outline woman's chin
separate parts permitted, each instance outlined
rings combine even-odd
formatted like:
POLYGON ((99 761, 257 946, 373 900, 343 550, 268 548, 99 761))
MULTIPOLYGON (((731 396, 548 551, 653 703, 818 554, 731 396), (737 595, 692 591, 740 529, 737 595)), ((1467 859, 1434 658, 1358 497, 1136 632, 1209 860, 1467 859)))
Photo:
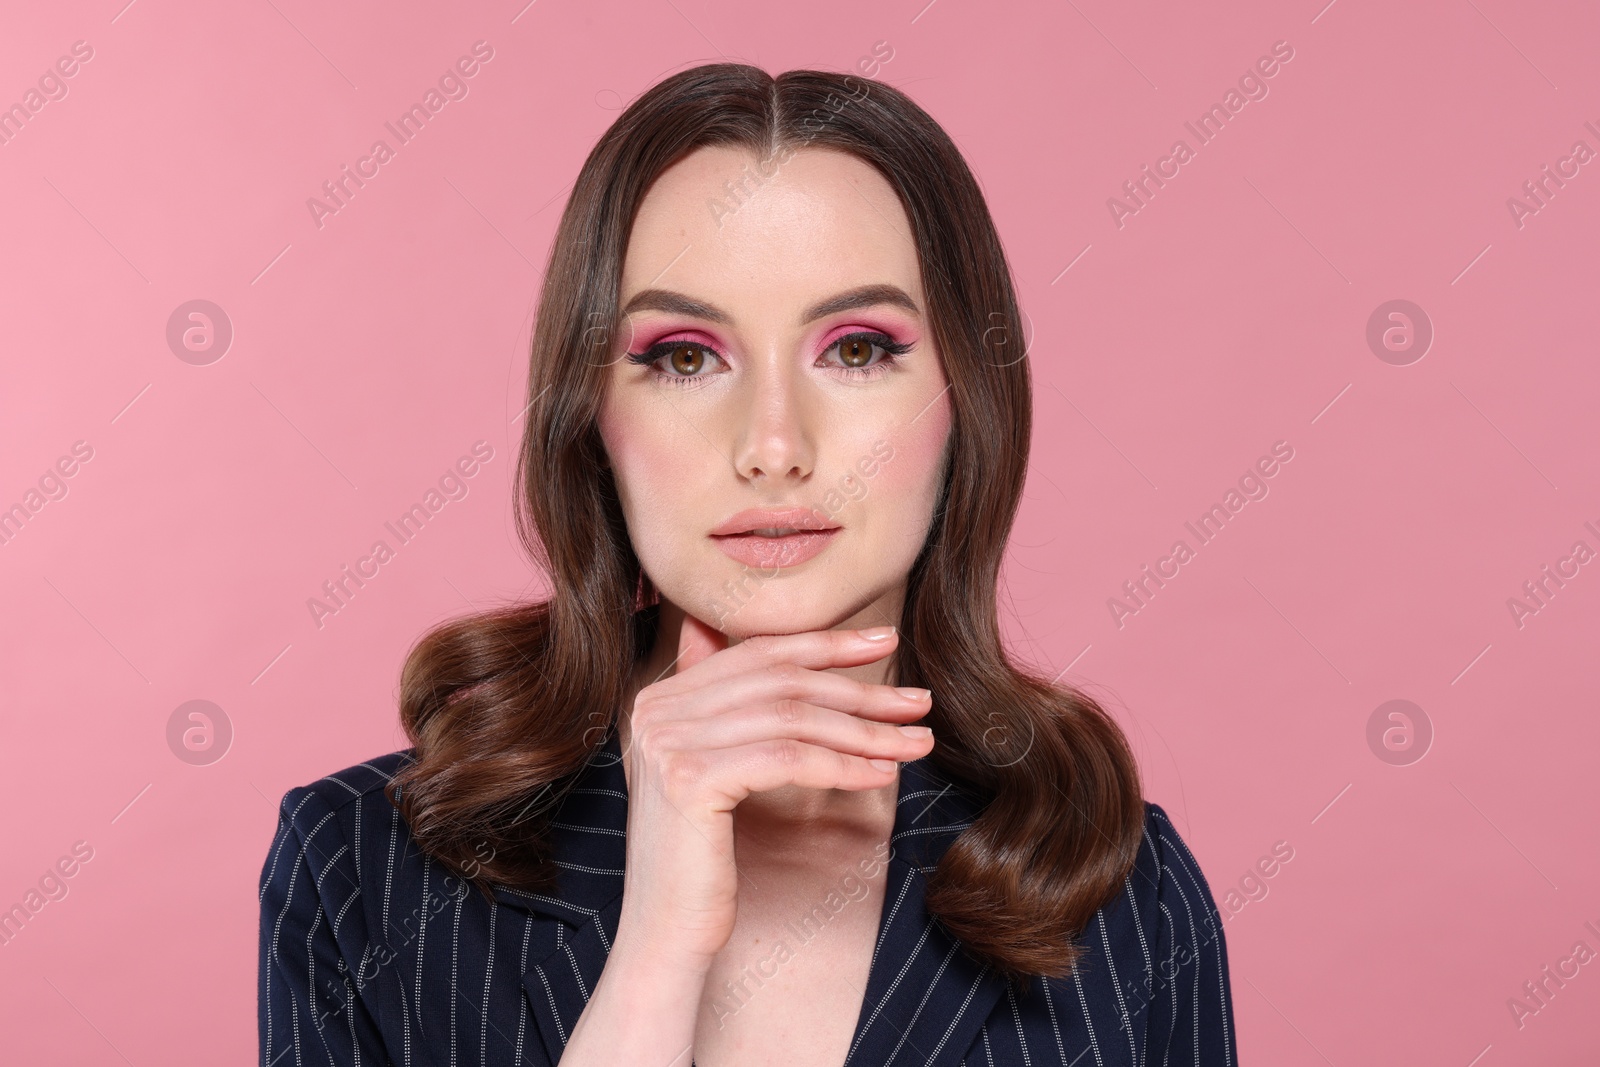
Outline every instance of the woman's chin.
POLYGON ((725 616, 719 622, 715 617, 706 620, 718 629, 732 642, 741 641, 753 635, 800 633, 830 628, 839 615, 816 610, 814 605, 803 610, 758 610, 750 608, 725 616))
POLYGON ((790 588, 764 587, 740 602, 712 593, 702 602, 706 604, 703 614, 697 612, 703 620, 733 641, 742 640, 752 635, 798 633, 831 628, 853 613, 853 605, 834 602, 834 598, 804 583, 794 583, 790 588))

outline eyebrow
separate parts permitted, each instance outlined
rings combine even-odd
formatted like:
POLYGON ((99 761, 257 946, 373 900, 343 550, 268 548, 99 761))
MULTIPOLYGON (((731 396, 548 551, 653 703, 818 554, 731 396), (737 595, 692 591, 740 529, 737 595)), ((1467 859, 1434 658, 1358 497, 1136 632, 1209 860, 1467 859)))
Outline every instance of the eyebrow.
MULTIPOLYGON (((800 315, 799 323, 803 325, 828 315, 882 305, 899 307, 919 317, 921 313, 915 301, 901 288, 888 284, 871 284, 848 290, 811 306, 800 315)), ((625 315, 644 310, 662 311, 694 317, 724 325, 731 325, 732 317, 717 307, 671 290, 651 288, 643 290, 632 297, 623 309, 625 315)))

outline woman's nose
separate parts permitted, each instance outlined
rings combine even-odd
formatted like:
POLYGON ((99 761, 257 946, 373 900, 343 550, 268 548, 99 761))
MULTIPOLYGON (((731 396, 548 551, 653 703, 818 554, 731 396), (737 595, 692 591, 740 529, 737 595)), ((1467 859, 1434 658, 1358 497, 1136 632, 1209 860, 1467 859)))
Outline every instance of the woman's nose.
POLYGON ((814 399, 804 387, 803 375, 793 366, 792 357, 754 359, 746 368, 745 388, 734 390, 728 399, 734 410, 735 439, 731 457, 739 474, 748 480, 773 482, 802 481, 811 474, 816 456, 813 432, 814 399))

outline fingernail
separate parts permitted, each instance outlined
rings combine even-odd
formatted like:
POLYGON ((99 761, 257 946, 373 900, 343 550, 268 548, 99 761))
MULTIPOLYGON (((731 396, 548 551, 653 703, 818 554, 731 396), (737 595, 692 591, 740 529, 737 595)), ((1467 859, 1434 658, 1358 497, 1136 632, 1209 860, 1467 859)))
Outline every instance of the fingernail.
POLYGON ((896 692, 907 699, 920 702, 931 698, 931 691, 925 688, 903 687, 896 687, 896 692))
POLYGON ((891 771, 896 769, 896 761, 877 758, 868 759, 869 764, 875 769, 882 771, 891 771))
POLYGON ((907 736, 920 739, 930 736, 932 732, 929 727, 918 725, 903 725, 898 728, 907 736))
POLYGON ((880 626, 859 630, 859 635, 866 640, 877 641, 885 640, 894 634, 894 627, 890 626, 880 626))

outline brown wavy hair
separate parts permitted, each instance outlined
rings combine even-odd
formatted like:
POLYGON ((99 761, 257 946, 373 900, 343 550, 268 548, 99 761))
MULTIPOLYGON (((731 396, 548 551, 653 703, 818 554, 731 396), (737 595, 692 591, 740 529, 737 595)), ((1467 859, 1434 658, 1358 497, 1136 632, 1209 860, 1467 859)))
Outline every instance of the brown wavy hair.
POLYGON ((634 554, 596 424, 612 332, 620 326, 619 284, 633 219, 654 178, 688 153, 705 146, 742 146, 769 164, 809 145, 848 152, 876 168, 899 195, 918 252, 932 338, 944 362, 953 416, 946 477, 927 541, 911 568, 893 669, 897 684, 930 687, 935 699, 927 720, 940 740, 929 758, 985 808, 950 846, 927 884, 926 906, 971 954, 1019 984, 1029 975, 1067 976, 1082 950, 1073 940, 1128 876, 1141 839, 1144 811, 1137 767, 1123 733, 1093 698, 1011 662, 996 618, 998 573, 1025 480, 1031 421, 1030 373, 1010 270, 979 186, 947 133, 902 92, 879 82, 828 72, 796 69, 774 77, 754 66, 721 62, 685 70, 654 85, 623 112, 588 155, 562 215, 545 274, 532 342, 526 419, 517 466, 516 518, 523 546, 551 577, 551 596, 446 622, 427 633, 410 652, 402 671, 400 711, 415 757, 389 787, 421 848, 486 891, 491 883, 541 892, 557 883, 547 850, 548 820, 577 773, 616 723, 629 681, 628 666, 647 656, 655 636, 659 597, 634 554))

